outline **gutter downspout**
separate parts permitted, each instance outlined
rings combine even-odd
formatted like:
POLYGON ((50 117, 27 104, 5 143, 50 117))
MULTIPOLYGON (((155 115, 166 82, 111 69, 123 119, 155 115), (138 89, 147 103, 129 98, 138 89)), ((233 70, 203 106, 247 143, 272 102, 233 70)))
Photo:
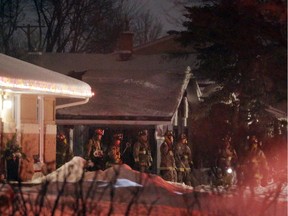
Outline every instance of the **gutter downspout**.
MULTIPOLYGON (((59 109, 70 107, 75 106, 82 105, 88 103, 88 102, 90 98, 88 97, 84 99, 85 100, 69 103, 56 106, 55 107, 55 111, 59 109)), ((73 145, 74 145, 73 143, 74 139, 70 139, 70 143, 69 144, 73 152, 73 145)), ((71 133, 73 138, 73 131, 70 130, 69 135, 71 135, 71 133)))
POLYGON ((85 98, 85 100, 74 102, 66 104, 62 104, 62 105, 55 106, 55 110, 56 110, 60 109, 74 106, 81 105, 88 103, 88 102, 90 98, 85 98))

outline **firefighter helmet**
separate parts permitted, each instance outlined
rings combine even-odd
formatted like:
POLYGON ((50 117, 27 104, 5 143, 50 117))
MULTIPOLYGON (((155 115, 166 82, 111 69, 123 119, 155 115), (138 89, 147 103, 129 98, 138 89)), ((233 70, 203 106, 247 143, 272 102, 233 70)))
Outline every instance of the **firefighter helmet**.
POLYGON ((173 133, 173 131, 171 130, 167 130, 164 135, 166 137, 174 136, 173 133))
POLYGON ((118 140, 123 140, 123 134, 121 133, 117 133, 113 135, 113 139, 118 140))
POLYGON ((141 136, 148 135, 148 131, 146 130, 141 130, 138 132, 138 136, 141 136))
POLYGON ((179 140, 186 139, 187 139, 187 137, 185 133, 181 133, 179 136, 179 140))
POLYGON ((100 135, 102 135, 103 137, 104 133, 104 130, 99 128, 95 130, 95 134, 100 135))

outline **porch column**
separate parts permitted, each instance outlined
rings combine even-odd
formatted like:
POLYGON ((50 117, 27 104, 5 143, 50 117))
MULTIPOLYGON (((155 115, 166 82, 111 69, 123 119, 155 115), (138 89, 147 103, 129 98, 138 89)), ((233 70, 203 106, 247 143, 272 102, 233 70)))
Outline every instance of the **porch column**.
POLYGON ((40 162, 44 163, 44 101, 43 96, 38 96, 38 115, 39 133, 39 148, 40 162))

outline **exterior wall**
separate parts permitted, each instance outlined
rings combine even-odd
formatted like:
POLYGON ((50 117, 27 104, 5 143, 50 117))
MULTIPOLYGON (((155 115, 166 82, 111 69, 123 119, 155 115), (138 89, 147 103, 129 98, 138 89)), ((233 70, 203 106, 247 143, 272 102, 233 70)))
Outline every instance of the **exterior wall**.
MULTIPOLYGON (((22 129, 21 140, 22 148, 25 153, 30 156, 36 155, 40 153, 40 135, 39 128, 40 124, 39 119, 39 110, 38 97, 34 95, 21 95, 21 131, 22 129)), ((55 113, 55 98, 49 96, 44 98, 44 143, 43 150, 44 148, 43 157, 44 161, 47 165, 48 170, 55 170, 56 166, 55 162, 56 160, 56 136, 55 113)))
POLYGON ((55 170, 56 168, 56 134, 57 130, 56 129, 56 125, 46 125, 45 129, 44 146, 44 161, 47 165, 48 170, 55 170))
POLYGON ((39 154, 39 125, 37 124, 32 124, 26 123, 28 124, 22 124, 21 127, 22 131, 21 138, 21 143, 23 151, 30 156, 32 156, 38 154, 39 154))
POLYGON ((11 139, 15 133, 16 131, 16 124, 13 122, 3 122, 2 125, 3 126, 2 131, 3 129, 2 134, 3 134, 2 141, 2 145, 0 146, 4 147, 6 142, 7 142, 7 140, 11 139))
POLYGON ((21 95, 21 107, 20 111, 21 133, 21 142, 22 148, 24 153, 30 157, 34 155, 39 154, 39 132, 38 115, 38 111, 37 96, 35 95, 21 95))
POLYGON ((38 118, 37 101, 37 96, 33 95, 21 95, 21 123, 32 123, 37 124, 38 122, 38 118))
POLYGON ((22 130, 21 139, 21 143, 22 149, 25 154, 27 158, 26 160, 22 160, 22 165, 20 173, 20 177, 21 177, 23 181, 31 180, 32 176, 33 178, 33 173, 29 172, 29 171, 33 166, 34 161, 33 159, 33 155, 37 155, 39 151, 39 125, 37 124, 21 124, 21 132, 22 130))
MULTIPOLYGON (((21 95, 19 103, 18 105, 16 99, 14 99, 14 106, 10 109, 5 110, 1 110, 1 115, 5 117, 1 119, 1 130, 2 134, 1 141, 1 148, 4 148, 7 140, 12 138, 15 133, 17 133, 18 142, 22 147, 23 152, 25 153, 27 157, 31 158, 31 163, 33 163, 32 156, 40 153, 40 132, 39 128, 40 126, 39 117, 40 111, 39 113, 38 95, 21 95), (20 115, 19 122, 20 120, 20 125, 17 126, 17 106, 19 107, 20 115)), ((43 145, 44 153, 44 163, 48 164, 50 170, 55 170, 56 152, 56 136, 55 113, 55 98, 48 96, 44 98, 44 147, 43 145)), ((13 99, 12 93, 9 97, 13 99)))
POLYGON ((44 100, 44 118, 45 124, 50 124, 55 125, 55 98, 53 97, 45 97, 44 100))

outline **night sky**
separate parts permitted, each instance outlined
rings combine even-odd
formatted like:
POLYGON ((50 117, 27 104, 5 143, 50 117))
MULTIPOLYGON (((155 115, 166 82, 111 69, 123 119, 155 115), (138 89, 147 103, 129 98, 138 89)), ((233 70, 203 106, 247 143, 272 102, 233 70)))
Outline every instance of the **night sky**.
POLYGON ((155 18, 158 18, 163 25, 163 29, 164 35, 167 31, 172 30, 178 30, 182 27, 181 23, 181 19, 183 19, 182 12, 180 11, 184 9, 181 6, 177 7, 171 2, 174 0, 147 0, 147 6, 155 18))

